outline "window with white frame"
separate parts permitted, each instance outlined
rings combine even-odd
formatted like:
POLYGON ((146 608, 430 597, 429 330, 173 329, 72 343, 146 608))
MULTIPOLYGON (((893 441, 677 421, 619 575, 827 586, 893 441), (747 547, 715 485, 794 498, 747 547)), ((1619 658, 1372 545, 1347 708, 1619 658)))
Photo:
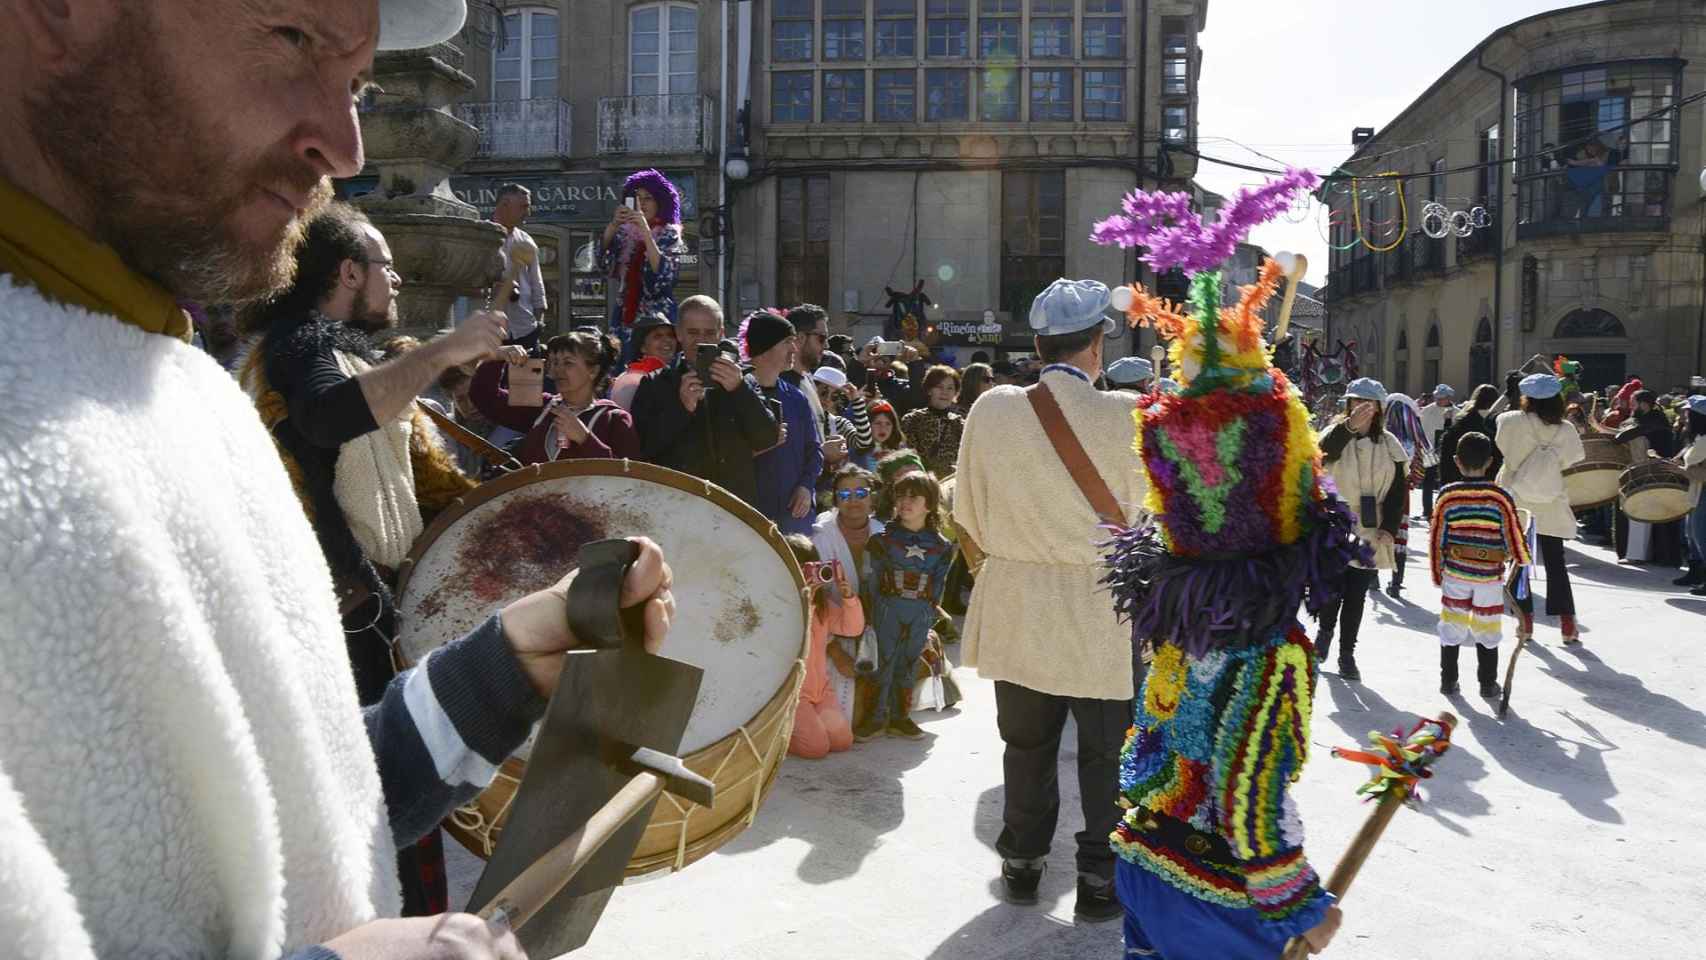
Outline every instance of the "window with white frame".
POLYGON ((518 100, 558 96, 557 82, 559 55, 559 18, 555 11, 540 9, 519 9, 505 14, 503 21, 505 44, 494 52, 492 93, 495 100, 518 100))
POLYGON ((694 5, 667 3, 636 7, 629 14, 629 94, 635 96, 674 94, 692 94, 698 92, 698 12, 694 5))

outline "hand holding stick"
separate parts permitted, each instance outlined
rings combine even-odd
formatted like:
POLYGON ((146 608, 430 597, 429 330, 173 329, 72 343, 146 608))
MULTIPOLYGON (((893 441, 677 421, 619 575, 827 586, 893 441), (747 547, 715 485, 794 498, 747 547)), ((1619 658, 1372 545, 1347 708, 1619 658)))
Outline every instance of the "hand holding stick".
MULTIPOLYGON (((1378 803, 1334 869, 1325 886, 1341 902, 1398 808, 1414 795, 1416 783, 1432 774, 1429 768, 1450 746, 1450 735, 1458 720, 1451 712, 1442 712, 1436 720, 1421 720, 1401 742, 1397 731, 1391 734, 1374 733, 1370 735, 1371 744, 1378 752, 1334 748, 1333 756, 1366 763, 1376 767, 1375 777, 1358 789, 1357 793, 1378 799, 1378 803)), ((1300 937, 1292 940, 1283 955, 1283 960, 1304 960, 1310 953, 1309 945, 1300 937)))

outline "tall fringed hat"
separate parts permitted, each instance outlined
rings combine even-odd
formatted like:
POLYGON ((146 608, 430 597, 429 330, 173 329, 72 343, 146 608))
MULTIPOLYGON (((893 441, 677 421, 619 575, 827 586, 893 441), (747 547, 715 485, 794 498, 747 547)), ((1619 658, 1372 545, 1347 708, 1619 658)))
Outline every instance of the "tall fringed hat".
POLYGON ((1141 258, 1158 272, 1179 269, 1191 276, 1189 304, 1172 303, 1134 284, 1128 318, 1170 341, 1169 358, 1179 390, 1161 394, 1137 414, 1136 447, 1148 481, 1147 522, 1116 534, 1110 545, 1108 583, 1119 613, 1132 622, 1135 638, 1175 642, 1194 655, 1241 641, 1266 639, 1258 633, 1294 617, 1301 602, 1315 615, 1342 589, 1344 566, 1361 552, 1351 517, 1332 489, 1306 409, 1297 390, 1273 364, 1261 314, 1285 275, 1279 263, 1266 260, 1256 283, 1240 288, 1236 304, 1222 306, 1220 269, 1253 227, 1285 211, 1293 197, 1319 185, 1315 173, 1295 169, 1262 187, 1241 191, 1215 224, 1203 224, 1186 195, 1134 191, 1123 202, 1123 212, 1096 224, 1091 239, 1109 245, 1146 248, 1141 258))

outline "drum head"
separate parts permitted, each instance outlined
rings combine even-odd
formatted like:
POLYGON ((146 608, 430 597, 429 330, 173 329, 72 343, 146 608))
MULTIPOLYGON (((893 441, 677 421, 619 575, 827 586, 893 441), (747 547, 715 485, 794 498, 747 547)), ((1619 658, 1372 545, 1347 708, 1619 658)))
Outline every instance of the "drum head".
POLYGON ((659 544, 673 569, 677 614, 662 654, 701 667, 706 673, 679 753, 687 755, 717 742, 757 715, 790 677, 807 644, 807 612, 798 565, 770 522, 726 492, 693 477, 650 465, 611 460, 575 460, 536 466, 482 485, 433 522, 399 572, 399 644, 408 663, 417 663, 433 650, 466 633, 508 601, 553 584, 575 565, 580 545, 609 537, 648 536, 659 544))

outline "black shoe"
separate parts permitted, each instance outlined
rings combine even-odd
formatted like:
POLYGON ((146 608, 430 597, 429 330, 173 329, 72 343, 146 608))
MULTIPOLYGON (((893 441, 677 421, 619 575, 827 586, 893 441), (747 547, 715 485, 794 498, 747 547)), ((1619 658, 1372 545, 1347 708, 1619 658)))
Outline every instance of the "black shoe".
POLYGON ((854 728, 854 737, 857 742, 865 742, 882 737, 886 732, 885 725, 872 718, 867 718, 854 728))
POLYGON ((1449 696, 1455 696, 1461 693, 1460 685, 1456 682, 1448 682, 1442 681, 1440 688, 1440 692, 1444 695, 1449 696))
POLYGON ((1035 904, 1038 899, 1038 887, 1047 865, 1040 863, 1035 867, 1019 866, 1008 860, 1003 860, 1001 874, 1008 902, 1022 905, 1035 904))
POLYGON ((1341 658, 1338 665, 1338 674, 1341 679, 1348 682, 1360 682, 1360 672, 1353 660, 1349 660, 1341 658))
POLYGON ((1315 641, 1317 662, 1326 662, 1334 639, 1333 633, 1325 633, 1315 641))
POLYGON ((1389 597, 1396 599, 1400 598, 1402 587, 1400 583, 1392 583, 1386 588, 1386 592, 1389 597))
POLYGON ((887 735, 910 740, 922 740, 925 736, 925 732, 914 722, 909 717, 901 716, 890 720, 885 731, 887 735))
POLYGON ((1110 882, 1092 882, 1081 876, 1078 880, 1074 915, 1076 920, 1091 923, 1099 923, 1123 917, 1124 911, 1117 897, 1114 884, 1110 882))
POLYGON ((1493 699, 1499 698, 1502 694, 1502 687, 1497 681, 1481 681, 1479 685, 1479 693, 1482 698, 1493 699))
POLYGON ((1686 573, 1672 581, 1672 586, 1687 587, 1699 586, 1706 583, 1706 568, 1692 567, 1686 573))
POLYGON ((1699 596, 1706 597, 1706 584, 1696 587, 1690 591, 1690 596, 1699 596))

